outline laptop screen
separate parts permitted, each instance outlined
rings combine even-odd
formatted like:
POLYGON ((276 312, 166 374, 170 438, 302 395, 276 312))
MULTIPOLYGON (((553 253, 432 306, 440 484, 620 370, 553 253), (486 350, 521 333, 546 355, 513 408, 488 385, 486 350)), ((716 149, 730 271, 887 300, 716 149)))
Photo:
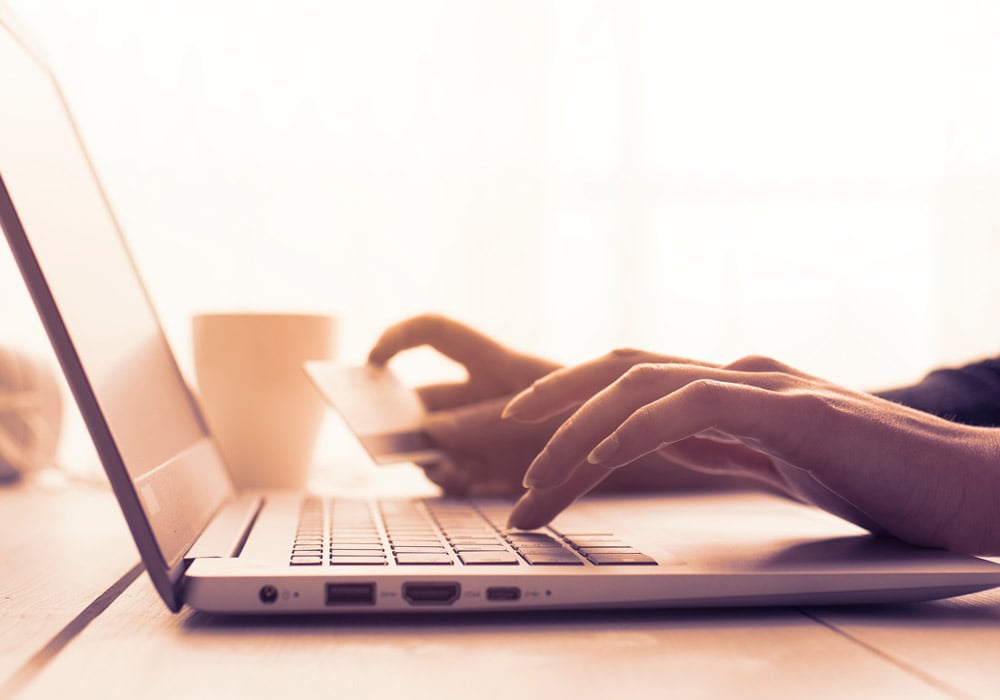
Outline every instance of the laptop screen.
POLYGON ((56 81, 0 5, 0 174, 8 200, 0 219, 38 306, 120 501, 130 495, 141 505, 141 514, 149 523, 164 564, 174 568, 231 487, 178 368, 56 81), (43 308, 50 299, 55 309, 43 308))

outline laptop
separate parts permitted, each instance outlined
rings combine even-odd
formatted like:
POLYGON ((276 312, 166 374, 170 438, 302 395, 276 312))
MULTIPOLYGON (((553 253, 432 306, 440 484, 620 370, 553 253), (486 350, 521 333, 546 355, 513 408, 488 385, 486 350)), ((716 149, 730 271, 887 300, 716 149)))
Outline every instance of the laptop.
POLYGON ((880 539, 819 510, 760 493, 684 494, 582 499, 543 530, 514 533, 503 528, 510 503, 489 500, 407 499, 387 501, 285 492, 237 493, 211 434, 181 374, 113 212, 54 77, 6 13, 0 16, 0 222, 78 405, 151 580, 170 611, 191 608, 224 613, 341 613, 527 610, 531 609, 822 604, 920 600, 962 594, 1000 585, 1000 566, 980 559, 880 539))

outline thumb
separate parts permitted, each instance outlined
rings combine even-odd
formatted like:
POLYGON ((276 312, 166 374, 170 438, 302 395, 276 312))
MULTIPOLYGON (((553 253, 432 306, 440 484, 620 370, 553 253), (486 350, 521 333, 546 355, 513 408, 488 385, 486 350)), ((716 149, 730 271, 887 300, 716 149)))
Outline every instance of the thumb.
POLYGON ((511 433, 510 428, 500 418, 501 411, 507 400, 507 396, 497 399, 480 402, 457 408, 429 413, 425 418, 423 428, 435 442, 448 449, 457 450, 503 439, 511 433))

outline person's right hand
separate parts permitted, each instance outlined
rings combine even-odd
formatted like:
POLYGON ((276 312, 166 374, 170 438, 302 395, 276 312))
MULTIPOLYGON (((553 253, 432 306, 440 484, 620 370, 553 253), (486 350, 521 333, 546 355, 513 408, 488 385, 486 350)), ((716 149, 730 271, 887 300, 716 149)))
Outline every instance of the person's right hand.
POLYGON ((1000 554, 1000 519, 996 508, 1000 492, 1000 430, 960 424, 868 394, 842 387, 765 357, 745 357, 724 367, 675 362, 639 364, 609 382, 604 358, 553 373, 514 399, 504 412, 507 417, 520 422, 543 421, 571 406, 579 408, 564 422, 527 471, 524 482, 531 488, 510 514, 510 525, 523 529, 543 526, 581 495, 595 487, 620 466, 631 465, 645 455, 658 454, 702 470, 751 476, 794 498, 810 503, 877 533, 890 535, 919 546, 946 548, 970 554, 1000 554))

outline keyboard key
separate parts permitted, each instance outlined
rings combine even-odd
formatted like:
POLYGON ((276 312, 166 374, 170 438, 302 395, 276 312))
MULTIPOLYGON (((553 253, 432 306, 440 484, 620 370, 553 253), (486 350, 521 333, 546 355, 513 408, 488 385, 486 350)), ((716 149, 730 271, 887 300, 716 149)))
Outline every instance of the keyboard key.
POLYGON ((588 559, 593 563, 599 565, 656 565, 657 563, 654 559, 642 553, 635 552, 631 553, 593 553, 588 555, 588 559))
POLYGON ((550 535, 545 533, 527 532, 516 532, 507 534, 507 539, 510 541, 521 541, 525 542, 532 541, 540 541, 555 542, 556 540, 550 535))
POLYGON ((402 565, 420 565, 424 564, 433 565, 452 565, 453 561, 449 555, 445 553, 436 554, 434 553, 400 553, 395 556, 396 563, 402 565))
POLYGON ((583 563, 579 558, 568 552, 553 553, 543 552, 528 552, 521 554, 527 562, 532 565, 583 565, 583 563))
POLYGON ((339 548, 332 548, 330 552, 331 556, 356 556, 373 557, 384 556, 383 550, 380 548, 375 549, 345 548, 337 547, 339 548))
POLYGON ((498 542, 496 543, 473 543, 453 544, 453 547, 456 552, 473 552, 477 551, 482 552, 501 552, 508 551, 506 547, 498 542))
POLYGON ((477 551, 475 552, 464 552, 459 555, 462 562, 467 565, 514 565, 518 564, 518 557, 512 553, 506 552, 487 552, 477 551))
POLYGON ((625 546, 609 547, 581 547, 578 551, 586 556, 593 554, 632 554, 639 553, 639 551, 631 547, 625 546))
POLYGON ((382 551, 384 546, 379 542, 331 542, 331 549, 361 550, 382 551))
POLYGON ((309 566, 322 564, 322 556, 295 556, 293 555, 290 560, 290 564, 293 566, 300 566, 307 565, 309 566))
POLYGON ((339 546, 369 544, 376 544, 381 546, 381 539, 377 537, 360 538, 358 537, 336 537, 331 538, 331 544, 339 546))
POLYGON ((555 543, 545 544, 547 543, 531 543, 527 544, 513 545, 516 550, 520 552, 565 552, 570 551, 565 548, 555 543))
POLYGON ((387 561, 385 557, 365 556, 330 556, 330 565, 385 565, 387 561))
POLYGON ((427 552, 436 553, 444 553, 448 550, 442 545, 393 545, 393 550, 398 553, 423 553, 427 552))
POLYGON ((390 543, 395 547, 428 546, 439 546, 442 544, 440 539, 436 538, 421 538, 417 539, 409 538, 390 538, 390 543))
POLYGON ((567 538, 567 543, 571 546, 577 549, 587 547, 620 547, 628 545, 616 537, 606 537, 585 536, 581 537, 567 538))

